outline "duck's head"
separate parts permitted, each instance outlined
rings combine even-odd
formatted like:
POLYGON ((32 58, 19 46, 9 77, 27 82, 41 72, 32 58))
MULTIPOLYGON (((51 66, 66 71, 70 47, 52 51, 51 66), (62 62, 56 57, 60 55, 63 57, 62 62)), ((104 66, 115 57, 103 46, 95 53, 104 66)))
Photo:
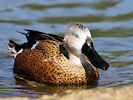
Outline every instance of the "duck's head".
POLYGON ((107 70, 109 66, 109 65, 96 51, 93 45, 93 43, 92 39, 91 34, 88 28, 80 24, 73 24, 69 26, 66 32, 64 39, 64 45, 69 48, 70 51, 74 53, 74 54, 78 56, 79 55, 83 54, 88 58, 90 62, 94 67, 99 68, 105 70, 107 70))

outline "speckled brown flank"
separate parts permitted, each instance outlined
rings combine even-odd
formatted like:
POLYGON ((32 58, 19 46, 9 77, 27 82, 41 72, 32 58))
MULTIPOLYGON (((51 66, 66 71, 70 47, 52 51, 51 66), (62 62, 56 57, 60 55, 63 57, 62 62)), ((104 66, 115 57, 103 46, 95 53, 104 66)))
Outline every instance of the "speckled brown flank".
MULTIPOLYGON (((16 57, 15 62, 14 68, 14 72, 18 74, 22 74, 26 76, 30 79, 35 80, 42 83, 46 83, 63 84, 83 84, 89 82, 87 81, 97 80, 99 79, 99 75, 97 69, 92 67, 88 69, 90 69, 90 70, 80 73, 75 73, 75 70, 80 70, 80 69, 73 67, 71 63, 70 65, 68 62, 68 59, 61 53, 60 52, 59 47, 60 43, 54 41, 48 40, 43 40, 37 45, 35 49, 29 50, 25 50, 16 57)), ((84 71, 84 68, 81 69, 84 71)))

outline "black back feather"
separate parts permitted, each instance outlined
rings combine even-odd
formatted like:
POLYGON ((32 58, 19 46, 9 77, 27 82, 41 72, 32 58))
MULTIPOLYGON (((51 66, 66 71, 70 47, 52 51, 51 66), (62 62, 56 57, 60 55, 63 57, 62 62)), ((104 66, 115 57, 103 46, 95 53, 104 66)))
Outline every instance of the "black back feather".
POLYGON ((24 43, 20 45, 19 45, 16 43, 12 41, 11 41, 14 45, 15 43, 15 47, 17 50, 15 51, 18 51, 22 49, 31 49, 32 47, 36 42, 36 41, 43 40, 50 40, 57 41, 61 43, 59 47, 60 47, 60 53, 62 53, 68 60, 69 58, 69 56, 67 51, 63 45, 63 37, 57 36, 59 35, 49 34, 45 33, 33 30, 30 30, 26 29, 24 30, 28 32, 26 33, 18 32, 17 30, 17 32, 22 34, 26 36, 27 40, 28 41, 24 43))

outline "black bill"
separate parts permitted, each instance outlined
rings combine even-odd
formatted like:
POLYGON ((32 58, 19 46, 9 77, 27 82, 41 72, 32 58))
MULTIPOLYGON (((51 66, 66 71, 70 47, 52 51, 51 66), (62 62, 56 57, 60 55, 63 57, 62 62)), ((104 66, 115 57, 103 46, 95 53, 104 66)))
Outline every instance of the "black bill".
POLYGON ((109 68, 109 64, 95 51, 92 41, 90 46, 89 47, 87 43, 84 44, 82 48, 82 52, 86 57, 87 55, 87 57, 90 61, 93 66, 97 68, 104 69, 102 70, 107 70, 109 68))

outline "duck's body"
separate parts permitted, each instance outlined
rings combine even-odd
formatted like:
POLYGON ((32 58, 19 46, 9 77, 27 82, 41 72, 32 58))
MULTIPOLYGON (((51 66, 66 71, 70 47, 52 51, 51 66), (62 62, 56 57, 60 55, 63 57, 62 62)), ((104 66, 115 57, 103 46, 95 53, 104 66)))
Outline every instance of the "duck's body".
MULTIPOLYGON (((15 51, 16 49, 16 54, 14 53, 15 58, 14 71, 16 73, 19 75, 23 75, 30 79, 43 83, 66 84, 82 84, 86 83, 90 81, 97 80, 99 79, 99 74, 97 70, 96 65, 94 68, 95 62, 96 64, 98 63, 93 61, 97 61, 92 58, 96 54, 92 54, 92 56, 90 56, 91 49, 92 48, 88 48, 86 42, 88 40, 85 40, 87 35, 81 32, 83 34, 79 34, 76 30, 85 32, 84 31, 86 27, 84 27, 79 24, 74 24, 69 27, 69 28, 64 38, 64 39, 58 36, 47 34, 41 36, 41 34, 36 34, 34 35, 30 33, 27 36, 28 42, 22 45, 21 46, 16 44, 11 41, 8 44, 8 50, 11 54, 11 50, 13 52, 12 48, 14 48, 15 51), (77 44, 77 38, 80 38, 78 37, 82 37, 79 42, 82 42, 77 44), (36 42, 36 41, 40 42, 33 48, 33 44, 37 43, 36 42), (74 35, 76 31, 78 34, 74 35), (20 49, 22 52, 20 54, 20 49), (24 50, 22 51, 22 49, 26 49, 24 50), (90 49, 90 51, 90 52, 88 50, 90 49), (73 32, 74 29, 74 34, 73 32)), ((107 63, 102 66, 104 67, 108 67, 107 63)), ((101 62, 105 63, 103 59, 102 60, 101 62)), ((32 31, 32 33, 34 32, 36 31, 32 31)), ((106 70, 107 68, 103 69, 106 70)))
POLYGON ((38 81, 42 83, 49 83, 64 84, 68 84, 72 83, 76 84, 87 83, 87 81, 98 80, 99 78, 98 73, 99 72, 95 70, 97 69, 92 67, 89 65, 90 64, 86 62, 86 65, 83 66, 83 65, 79 63, 78 65, 69 59, 68 59, 60 52, 59 48, 59 42, 57 42, 49 40, 43 40, 45 41, 41 41, 35 48, 36 49, 29 50, 25 50, 20 54, 16 57, 15 62, 14 68, 14 72, 19 74, 23 74, 29 77, 34 80, 38 81))

